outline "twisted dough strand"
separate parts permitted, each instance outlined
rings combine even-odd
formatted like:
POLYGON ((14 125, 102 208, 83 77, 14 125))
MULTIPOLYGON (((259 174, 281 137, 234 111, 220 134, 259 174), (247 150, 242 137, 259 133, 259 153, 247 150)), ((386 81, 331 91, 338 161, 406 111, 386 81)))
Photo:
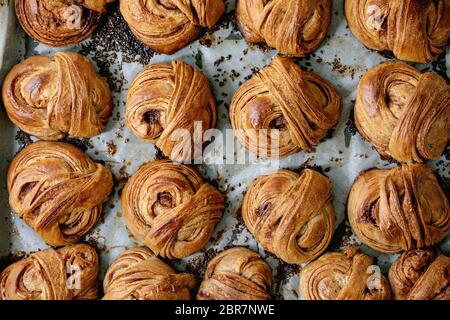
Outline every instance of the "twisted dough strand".
POLYGON ((371 273, 372 259, 368 256, 360 252, 359 248, 353 247, 348 247, 341 253, 327 253, 323 255, 315 261, 309 264, 301 271, 300 278, 300 290, 303 296, 307 300, 389 300, 391 296, 391 291, 388 283, 386 279, 382 274, 380 279, 371 279, 371 273), (375 285, 371 289, 370 285, 375 285), (377 281, 377 283, 371 280, 377 281))
POLYGON ((104 300, 190 300, 191 297, 190 292, 195 286, 195 280, 193 276, 186 273, 178 274, 169 266, 160 260, 148 249, 143 247, 139 247, 127 251, 120 255, 109 268, 105 276, 104 285, 104 300))
POLYGON ((309 150, 323 139, 329 130, 338 122, 341 111, 341 103, 339 95, 331 85, 314 73, 304 71, 289 58, 278 57, 273 60, 272 64, 264 68, 248 81, 243 84, 234 95, 230 110, 230 117, 232 126, 239 141, 257 155, 265 157, 273 157, 273 151, 269 148, 274 144, 278 144, 280 149, 275 151, 281 156, 291 155, 299 150, 309 150), (267 130, 267 136, 268 146, 262 145, 258 136, 262 130, 267 130), (278 140, 272 138, 270 130, 278 130, 280 135, 278 140))
POLYGON ((205 75, 180 60, 176 60, 170 64, 157 64, 146 67, 136 77, 130 87, 126 107, 126 122, 133 134, 146 141, 153 143, 174 161, 188 161, 192 159, 196 148, 192 140, 196 121, 201 122, 203 132, 216 125, 216 102, 211 92, 208 80, 205 75), (183 149, 186 145, 173 138, 177 136, 177 130, 188 130, 192 141, 188 141, 190 148, 183 149))
POLYGON ((92 300, 97 298, 97 278, 99 267, 99 263, 97 254, 93 248, 84 244, 76 244, 67 246, 58 250, 50 249, 33 253, 27 258, 12 264, 0 273, 0 300, 58 300, 87 299, 92 300))
POLYGON ((42 43, 55 47, 62 47, 74 45, 89 37, 93 32, 99 23, 102 14, 106 12, 106 4, 115 0, 15 0, 17 18, 23 28, 29 36, 42 43))
POLYGON ((45 140, 57 140, 69 135, 76 137, 90 137, 100 134, 104 128, 104 124, 112 110, 112 99, 110 90, 106 81, 97 75, 90 61, 85 57, 79 54, 70 52, 58 52, 51 58, 40 56, 33 56, 16 65, 9 73, 5 79, 3 86, 2 95, 6 110, 11 121, 24 131, 45 140))
POLYGON ((331 203, 332 197, 332 189, 328 178, 310 169, 306 169, 299 175, 292 171, 284 170, 257 179, 251 186, 245 195, 242 210, 244 222, 256 239, 265 249, 274 254, 286 262, 299 264, 312 260, 321 254, 327 247, 331 240, 334 229, 334 211, 331 203))
POLYGON ((388 156, 402 162, 421 162, 425 160, 437 159, 445 149, 450 131, 450 88, 442 77, 432 72, 422 73, 412 67, 400 62, 387 62, 368 71, 360 81, 355 108, 355 118, 358 129, 377 149, 384 156, 388 156))
POLYGON ((397 58, 420 63, 427 63, 439 56, 445 49, 450 35, 450 25, 449 21, 450 11, 450 0, 425 1, 421 0, 345 0, 345 13, 349 26, 353 33, 363 44, 372 49, 379 50, 391 50, 397 58))
POLYGON ((172 54, 186 46, 196 38, 203 27, 211 28, 218 21, 225 11, 225 5, 223 0, 164 0, 160 1, 154 0, 139 1, 131 0, 120 0, 120 10, 130 28, 137 38, 145 44, 158 52, 168 54, 172 54))
POLYGON ((133 175, 126 185, 122 193, 122 205, 124 212, 124 217, 127 227, 134 236, 145 243, 154 253, 165 258, 174 259, 186 257, 199 250, 208 242, 216 225, 221 218, 224 205, 224 198, 210 183, 205 183, 200 175, 190 167, 167 161, 161 160, 145 164, 133 175))
POLYGON ((331 20, 331 1, 327 0, 305 0, 301 1, 295 0, 238 0, 236 8, 236 14, 238 25, 246 40, 251 43, 265 43, 283 53, 290 56, 302 57, 316 49, 324 39, 327 33, 331 20))
POLYGON ((361 241, 377 251, 389 253, 395 253, 405 250, 427 247, 440 242, 444 239, 450 228, 450 205, 433 172, 428 166, 421 164, 406 164, 389 170, 375 169, 365 172, 355 181, 349 194, 348 207, 348 215, 351 226, 361 241))
POLYGON ((48 142, 37 142, 28 146, 18 154, 11 164, 8 171, 7 182, 10 206, 19 216, 39 234, 44 241, 50 245, 58 246, 77 242, 83 236, 92 228, 97 221, 102 211, 102 205, 108 197, 113 187, 112 173, 105 166, 95 163, 80 150, 66 143, 48 142))
POLYGON ((450 300, 450 259, 434 250, 430 249, 414 249, 416 250, 405 251, 391 267, 389 271, 389 278, 393 291, 395 300, 450 300))
POLYGON ((208 265, 203 282, 201 284, 197 297, 198 300, 269 300, 270 298, 268 291, 271 285, 272 277, 270 268, 264 260, 254 251, 241 247, 237 247, 224 251, 212 259, 208 265))

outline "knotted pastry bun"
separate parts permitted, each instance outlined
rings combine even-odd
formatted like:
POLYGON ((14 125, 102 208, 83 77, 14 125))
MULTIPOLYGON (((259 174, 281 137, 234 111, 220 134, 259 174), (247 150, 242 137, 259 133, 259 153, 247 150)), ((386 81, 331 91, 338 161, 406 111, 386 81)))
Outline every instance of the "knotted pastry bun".
POLYGON ((120 10, 129 27, 136 37, 146 45, 158 52, 168 54, 172 54, 185 47, 195 39, 203 28, 212 28, 218 21, 225 12, 225 5, 223 0, 172 0, 150 1, 120 0, 120 10))
POLYGON ((450 259, 434 250, 430 249, 414 249, 416 250, 405 251, 391 267, 389 271, 389 278, 395 299, 400 300, 450 300, 450 259))
POLYGON ((12 122, 25 132, 45 140, 57 140, 69 135, 76 137, 91 137, 99 134, 103 131, 105 123, 112 110, 112 96, 107 82, 96 73, 90 61, 85 57, 77 53, 67 52, 57 52, 54 57, 34 56, 28 58, 15 66, 6 77, 3 84, 2 97, 8 115, 12 122))
POLYGON ((120 255, 112 264, 109 268, 105 276, 104 283, 104 290, 105 294, 102 300, 190 300, 191 296, 190 291, 195 287, 195 278, 191 275, 186 273, 178 274, 168 265, 159 259, 148 249, 144 247, 139 247, 127 251, 120 255))
POLYGON ((382 156, 393 158, 401 162, 419 162, 439 158, 446 146, 450 132, 450 87, 443 78, 432 72, 422 73, 402 62, 387 62, 368 71, 362 78, 358 88, 355 109, 355 117, 356 125, 361 134, 375 146, 382 156))
POLYGON ((267 157, 286 156, 302 150, 309 150, 323 139, 331 128, 338 122, 341 112, 341 105, 340 96, 330 84, 314 73, 304 71, 290 58, 277 57, 270 65, 261 70, 249 80, 242 85, 234 95, 230 109, 230 118, 233 129, 239 141, 252 152, 261 157, 267 157), (279 136, 273 135, 273 131, 279 132, 279 136))
POLYGON ((405 164, 392 169, 373 169, 362 173, 352 186, 348 201, 348 218, 353 230, 363 243, 378 251, 388 253, 396 253, 401 251, 430 246, 438 243, 446 237, 450 228, 450 208, 447 198, 431 168, 423 164, 405 164))
POLYGON ((154 64, 143 69, 133 81, 129 89, 126 107, 126 123, 134 135, 148 142, 153 143, 167 156, 174 161, 187 162, 193 159, 195 152, 202 151, 193 149, 197 147, 194 143, 195 122, 201 123, 201 130, 205 131, 216 126, 216 102, 211 92, 208 80, 204 74, 182 61, 177 60, 169 64, 154 64), (179 138, 184 138, 183 132, 178 130, 186 130, 189 134, 189 141, 180 142, 179 138))
POLYGON ((236 16, 239 27, 246 40, 251 43, 265 43, 269 46, 275 48, 282 53, 291 56, 302 57, 318 48, 326 36, 329 27, 331 22, 331 14, 332 4, 330 0, 274 0, 270 1, 266 0, 238 0, 236 8, 236 16))
POLYGON ((300 264, 314 259, 324 252, 331 241, 334 230, 335 217, 332 202, 332 191, 331 184, 328 178, 313 170, 305 169, 300 174, 287 170, 280 170, 272 174, 261 177, 254 181, 245 195, 242 208, 242 216, 247 227, 262 247, 286 262, 300 264))
POLYGON ((198 300, 268 300, 271 298, 269 292, 272 280, 271 269, 263 259, 255 252, 246 248, 240 247, 236 247, 224 251, 215 257, 210 261, 206 270, 204 279, 199 289, 197 297, 198 300))
POLYGON ((59 246, 78 242, 96 223, 102 212, 102 205, 107 199, 112 190, 113 181, 111 172, 104 166, 93 162, 85 153, 73 146, 65 143, 40 141, 29 145, 16 156, 9 167, 7 178, 7 184, 9 195, 9 203, 11 207, 28 225, 34 229, 47 244, 54 246, 59 246))
POLYGON ((391 296, 391 290, 385 277, 382 275, 377 266, 373 266, 373 262, 371 258, 363 253, 356 247, 347 247, 340 253, 334 252, 330 252, 323 255, 315 261, 307 265, 300 273, 300 289, 301 293, 306 300, 390 300, 391 296))
POLYGON ((79 43, 89 37, 93 32, 99 23, 101 17, 106 11, 106 4, 115 0, 15 0, 16 12, 18 20, 25 31, 28 35, 39 42, 55 47, 61 47, 74 45, 79 43))
POLYGON ((125 222, 131 233, 140 240, 156 254, 162 257, 172 259, 179 259, 190 255, 203 248, 209 240, 216 225, 221 219, 224 207, 224 196, 210 184, 204 182, 203 178, 192 168, 184 165, 163 160, 158 160, 143 165, 130 179, 125 186, 122 193, 122 205, 125 222))
POLYGON ((85 244, 77 244, 64 247, 57 250, 49 249, 37 252, 32 254, 28 257, 12 264, 0 273, 0 300, 92 300, 97 298, 99 262, 97 253, 93 248, 85 244))
POLYGON ((367 47, 380 51, 389 50, 399 59, 421 63, 428 63, 444 52, 450 36, 450 25, 449 21, 450 11, 450 0, 374 0, 345 0, 345 15, 349 26, 354 35, 367 47))

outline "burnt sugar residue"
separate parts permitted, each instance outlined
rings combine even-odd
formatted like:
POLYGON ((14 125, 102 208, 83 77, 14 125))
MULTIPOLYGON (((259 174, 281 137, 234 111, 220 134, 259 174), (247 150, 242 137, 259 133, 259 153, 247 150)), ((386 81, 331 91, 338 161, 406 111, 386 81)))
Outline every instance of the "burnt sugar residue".
POLYGON ((197 281, 198 286, 204 277, 206 270, 207 267, 209 263, 217 254, 221 252, 221 250, 214 248, 209 248, 211 249, 204 250, 201 255, 197 256, 187 263, 185 268, 187 272, 192 274, 195 276, 197 280, 197 281))
POLYGON ((25 148, 27 146, 32 143, 33 143, 33 140, 32 140, 30 135, 19 129, 16 133, 15 138, 15 139, 19 146, 19 152, 25 148))
POLYGON ((18 261, 27 257, 29 255, 25 252, 23 251, 19 251, 14 253, 9 253, 8 255, 0 257, 0 271, 4 270, 6 267, 18 261))
MULTIPOLYGON (((354 120, 354 113, 353 108, 346 123, 346 126, 344 131, 345 141, 345 145, 347 149, 350 145, 351 140, 352 136, 356 135, 358 131, 354 120)), ((356 102, 352 100, 352 104, 354 105, 355 103, 356 102)))
POLYGON ((85 153, 88 149, 92 149, 93 147, 92 143, 91 143, 89 138, 81 138, 69 137, 70 136, 66 137, 61 141, 68 143, 84 151, 85 153))
POLYGON ((289 264, 283 261, 272 254, 265 252, 270 256, 277 260, 277 266, 274 275, 274 281, 272 289, 272 293, 273 297, 277 300, 284 300, 284 296, 282 290, 284 285, 286 285, 292 278, 292 277, 296 276, 300 273, 301 269, 300 265, 293 264, 289 264))
POLYGON ((339 251, 340 248, 346 247, 352 245, 354 241, 353 242, 352 235, 353 237, 353 232, 347 220, 345 220, 341 222, 341 223, 337 228, 334 234, 331 242, 329 246, 329 250, 332 251, 339 251))
POLYGON ((101 24, 94 33, 89 40, 82 44, 82 51, 90 53, 95 52, 96 57, 103 60, 109 60, 112 52, 122 52, 122 57, 124 62, 137 62, 145 65, 149 63, 151 59, 156 53, 137 39, 131 31, 128 25, 122 16, 119 10, 119 4, 118 1, 108 6, 108 12, 101 24))

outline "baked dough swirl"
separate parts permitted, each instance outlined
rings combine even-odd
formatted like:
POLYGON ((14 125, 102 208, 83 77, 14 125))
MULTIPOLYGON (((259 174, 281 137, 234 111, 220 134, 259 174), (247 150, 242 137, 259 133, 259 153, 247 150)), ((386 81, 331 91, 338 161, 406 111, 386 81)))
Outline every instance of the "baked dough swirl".
POLYGON ((195 39, 203 28, 212 28, 218 21, 225 11, 225 5, 223 0, 163 0, 159 1, 153 0, 142 1, 128 0, 120 0, 120 10, 124 18, 132 31, 138 39, 151 48, 161 53, 171 54, 185 47, 195 39))
POLYGON ((93 300, 97 298, 99 262, 98 256, 95 250, 91 247, 85 244, 77 244, 64 247, 57 250, 49 249, 37 252, 32 254, 28 257, 12 264, 5 269, 0 274, 0 300, 93 300))
POLYGON ((106 11, 106 4, 115 0, 15 0, 16 12, 18 20, 25 31, 28 35, 39 42, 55 47, 61 47, 74 45, 79 43, 89 37, 93 32, 99 23, 101 17, 106 11))
POLYGON ((57 52, 54 57, 33 56, 14 66, 4 80, 2 96, 7 113, 12 122, 25 132, 45 140, 59 140, 68 135, 76 137, 91 137, 99 134, 103 131, 105 123, 112 110, 112 102, 111 93, 107 82, 96 73, 90 61, 85 57, 79 54, 70 52, 57 52))
POLYGON ((450 228, 450 208, 447 198, 431 168, 423 164, 405 164, 392 169, 373 169, 362 173, 352 186, 348 201, 348 217, 352 228, 361 241, 370 247, 378 251, 388 253, 396 253, 401 251, 430 246, 438 243, 445 238, 450 228))
POLYGON ((373 264, 372 258, 364 254, 356 247, 347 247, 341 252, 330 252, 323 255, 315 261, 307 265, 300 273, 300 290, 303 297, 307 300, 390 300, 391 296, 391 290, 386 279, 373 264))
POLYGON ((125 251, 115 260, 109 268, 105 276, 104 283, 104 290, 105 294, 102 300, 190 300, 191 296, 190 291, 195 287, 195 278, 191 275, 186 273, 178 274, 169 266, 155 256, 148 248, 143 247, 139 247, 125 251))
POLYGON ((303 71, 293 60, 283 57, 276 57, 270 65, 261 70, 249 80, 242 85, 234 95, 230 109, 230 117, 232 126, 239 141, 252 152, 261 157, 267 157, 286 156, 302 150, 309 150, 327 136, 328 131, 338 122, 341 112, 341 103, 340 96, 330 84, 314 73, 303 71), (274 130, 279 135, 274 135, 274 130))
POLYGON ((236 8, 236 16, 239 28, 247 41, 251 43, 265 43, 269 46, 275 48, 282 53, 291 56, 302 57, 318 48, 326 36, 331 22, 331 9, 332 5, 330 0, 257 0, 238 0, 236 8))
POLYGON ((446 257, 435 250, 429 249, 414 249, 416 250, 405 251, 391 267, 389 271, 389 280, 391 284, 395 299, 400 300, 450 300, 450 258, 446 257))
POLYGON ((78 242, 96 223, 102 211, 102 205, 107 199, 112 190, 113 184, 112 174, 105 166, 95 163, 80 150, 69 144, 57 142, 45 142, 39 141, 28 146, 15 157, 8 170, 7 181, 10 206, 26 223, 34 229, 47 244, 57 246, 78 242))
POLYGON ((272 279, 271 269, 263 259, 255 252, 249 249, 241 247, 236 247, 224 251, 212 259, 208 265, 203 282, 201 284, 197 297, 198 300, 268 300, 271 298, 268 291, 271 285, 272 279))
POLYGON ((125 222, 131 233, 140 240, 156 254, 162 257, 172 259, 178 259, 188 256, 202 248, 209 240, 216 225, 221 219, 224 207, 224 196, 210 184, 204 182, 203 178, 192 168, 184 165, 163 160, 159 160, 143 165, 129 180, 122 191, 122 205, 125 222))
POLYGON ((402 62, 387 62, 368 71, 362 78, 358 88, 355 109, 355 121, 358 129, 364 137, 372 143, 383 156, 393 158, 401 162, 421 162, 426 160, 437 159, 445 149, 450 131, 450 87, 443 78, 432 72, 422 73, 402 62))
POLYGON ((182 61, 177 60, 169 64, 156 64, 146 67, 136 76, 129 89, 126 107, 126 123, 134 135, 148 142, 155 144, 163 153, 174 161, 190 161, 199 150, 193 139, 194 134, 198 132, 195 121, 201 124, 202 131, 215 127, 216 123, 216 102, 211 92, 208 80, 204 74, 182 61), (184 139, 182 129, 189 133, 188 140, 184 139))
POLYGON ((387 50, 392 51, 395 56, 400 59, 420 63, 427 63, 433 60, 445 50, 450 36, 450 25, 449 21, 450 11, 450 0, 437 0, 433 1, 415 0, 345 0, 345 14, 350 28, 354 35, 367 47, 380 51, 387 50))
POLYGON ((245 195, 242 208, 242 216, 247 227, 262 247, 288 263, 300 264, 314 259, 325 251, 333 236, 335 218, 332 203, 332 187, 328 178, 311 169, 305 169, 300 174, 287 170, 280 170, 272 174, 261 177, 254 181, 245 195))

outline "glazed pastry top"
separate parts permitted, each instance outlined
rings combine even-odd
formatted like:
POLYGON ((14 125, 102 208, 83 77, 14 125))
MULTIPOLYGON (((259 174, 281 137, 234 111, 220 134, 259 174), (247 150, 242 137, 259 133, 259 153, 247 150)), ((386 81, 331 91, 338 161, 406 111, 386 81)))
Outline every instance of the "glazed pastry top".
POLYGON ((450 37, 450 0, 425 1, 421 0, 345 0, 345 14, 350 28, 355 36, 366 46, 372 49, 392 51, 397 58, 404 60, 421 63, 428 63, 444 52, 450 37))
POLYGON ((431 72, 422 73, 407 64, 400 62, 387 62, 369 70, 362 78, 358 87, 355 109, 355 119, 356 125, 361 134, 371 142, 383 156, 390 157, 402 162, 420 162, 439 158, 446 146, 450 132, 450 87, 443 78, 436 74, 431 72))
POLYGON ((438 243, 446 237, 450 228, 450 208, 447 198, 431 168, 423 164, 405 164, 392 169, 373 169, 362 173, 352 186, 348 201, 348 217, 353 230, 363 243, 380 252, 395 253, 405 250, 427 247, 438 243))
POLYGON ((197 300, 266 300, 270 299, 270 295, 268 291, 271 285, 272 277, 270 268, 264 260, 255 252, 246 248, 240 247, 236 247, 224 251, 212 259, 209 263, 197 295, 197 300))
POLYGON ((35 230, 48 245, 58 246, 78 242, 81 237, 88 233, 97 222, 102 212, 102 206, 112 191, 113 181, 111 172, 104 166, 93 162, 84 152, 69 144, 57 142, 46 142, 38 141, 28 146, 15 157, 8 170, 7 183, 10 207, 35 230))
POLYGON ((8 115, 12 122, 25 132, 45 140, 59 140, 68 135, 76 137, 90 137, 98 135, 103 131, 105 123, 112 110, 112 98, 108 83, 96 73, 90 61, 85 57, 77 53, 67 52, 57 52, 54 57, 34 56, 26 59, 14 67, 6 77, 3 84, 2 97, 8 115))

